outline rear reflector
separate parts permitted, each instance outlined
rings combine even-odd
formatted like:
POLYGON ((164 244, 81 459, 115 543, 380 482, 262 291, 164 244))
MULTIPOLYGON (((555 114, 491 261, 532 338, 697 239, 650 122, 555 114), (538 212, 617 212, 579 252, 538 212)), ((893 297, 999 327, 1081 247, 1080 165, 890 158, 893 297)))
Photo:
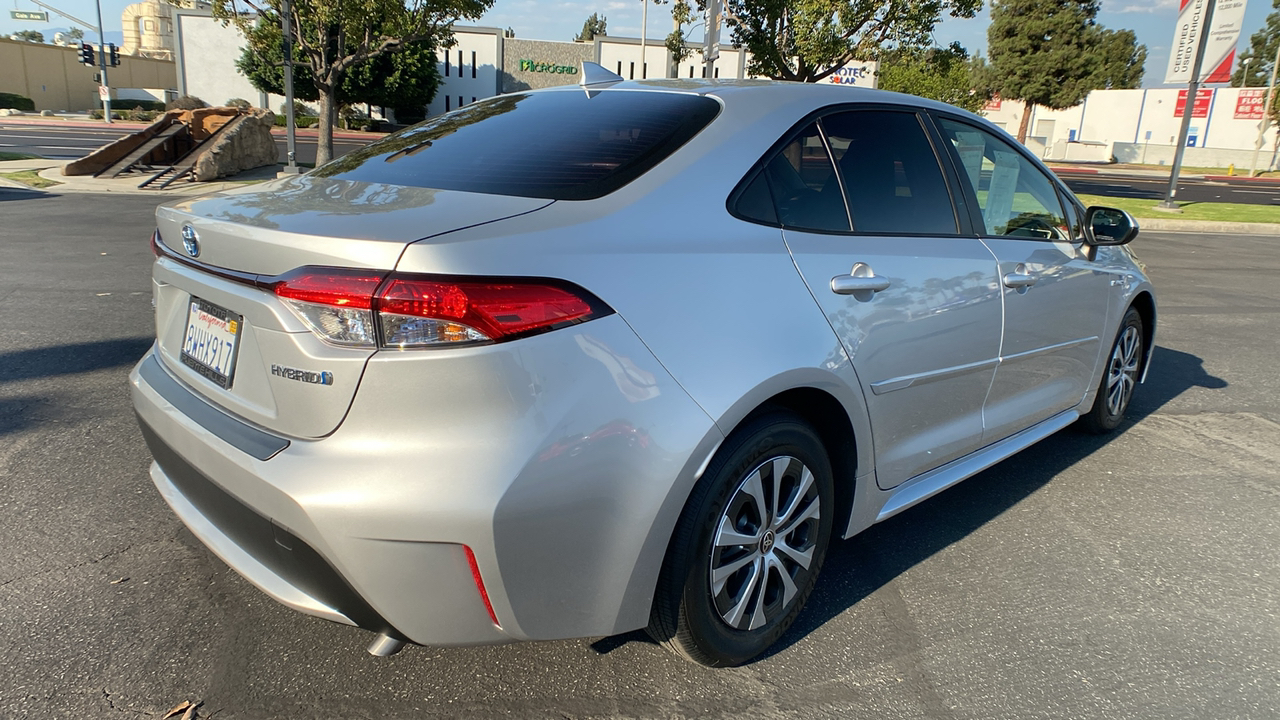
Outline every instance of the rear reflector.
POLYGON ((536 334, 610 314, 612 310, 581 288, 560 281, 537 279, 463 279, 416 275, 390 275, 381 272, 304 266, 267 284, 313 331, 331 343, 348 346, 408 349, 503 341, 536 334))
POLYGON ((469 546, 463 545, 465 553, 472 575, 473 579, 482 599, 489 616, 494 625, 500 626, 486 589, 473 551, 469 546))

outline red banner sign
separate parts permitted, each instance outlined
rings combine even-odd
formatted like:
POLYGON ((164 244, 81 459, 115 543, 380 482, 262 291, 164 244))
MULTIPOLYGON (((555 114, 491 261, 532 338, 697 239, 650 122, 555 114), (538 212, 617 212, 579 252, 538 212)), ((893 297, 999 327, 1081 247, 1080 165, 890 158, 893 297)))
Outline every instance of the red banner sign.
POLYGON ((1002 99, 998 96, 994 96, 991 100, 987 102, 984 109, 988 111, 999 111, 1002 106, 1002 99))
POLYGON ((1245 119, 1262 120, 1264 115, 1266 89, 1241 89, 1238 98, 1234 115, 1234 119, 1245 119))
MULTIPOLYGON (((1200 89, 1197 93, 1192 112, 1192 117, 1197 118, 1207 118, 1212 100, 1214 90, 1210 89, 1200 89)), ((1174 117, 1181 117, 1185 110, 1188 94, 1188 90, 1180 90, 1174 112, 1174 117)))

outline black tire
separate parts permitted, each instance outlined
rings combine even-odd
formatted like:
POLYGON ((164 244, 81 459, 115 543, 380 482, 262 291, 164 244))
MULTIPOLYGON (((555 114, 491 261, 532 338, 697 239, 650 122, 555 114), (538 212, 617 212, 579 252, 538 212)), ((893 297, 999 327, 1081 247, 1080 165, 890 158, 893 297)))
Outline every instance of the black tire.
POLYGON ((1131 307, 1125 314, 1107 359, 1094 403, 1090 411, 1081 417, 1081 425, 1086 431, 1096 434, 1110 433, 1120 425, 1131 402, 1133 392, 1140 376, 1145 353, 1145 338, 1142 317, 1136 309, 1131 307))
POLYGON ((730 436, 697 483, 675 529, 657 586, 648 631, 653 638, 688 659, 712 667, 738 666, 763 653, 791 626, 811 592, 824 559, 835 514, 832 470, 822 442, 810 427, 791 413, 773 412, 754 419, 730 436), (716 568, 722 573, 718 584, 711 577, 716 568))

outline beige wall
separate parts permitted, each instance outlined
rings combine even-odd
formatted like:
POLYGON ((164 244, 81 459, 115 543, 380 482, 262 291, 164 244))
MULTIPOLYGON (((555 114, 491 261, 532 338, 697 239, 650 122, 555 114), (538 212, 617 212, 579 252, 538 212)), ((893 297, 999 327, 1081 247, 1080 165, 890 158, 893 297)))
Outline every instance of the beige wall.
MULTIPOLYGON (((28 97, 34 101, 36 110, 81 111, 99 107, 97 84, 93 79, 98 70, 78 63, 78 48, 14 41, 0 38, 0 92, 14 93, 28 97)), ((177 88, 175 62, 122 56, 120 66, 108 69, 108 78, 113 88, 177 88)))

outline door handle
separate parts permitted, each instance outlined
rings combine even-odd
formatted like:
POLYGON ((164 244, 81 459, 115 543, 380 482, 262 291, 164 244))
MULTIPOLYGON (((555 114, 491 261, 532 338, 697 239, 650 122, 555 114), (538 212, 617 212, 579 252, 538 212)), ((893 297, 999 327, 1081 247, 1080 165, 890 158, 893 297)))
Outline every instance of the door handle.
POLYGON ((854 295, 860 300, 869 300, 874 293, 888 289, 892 283, 888 278, 875 275, 869 265, 859 262, 854 265, 849 274, 836 276, 831 279, 830 284, 831 289, 834 293, 844 295, 854 295))
POLYGON ((1036 277, 1028 273, 1025 264, 1018 264, 1013 272, 1005 274, 1002 279, 1004 286, 1010 288, 1025 292, 1026 289, 1034 285, 1037 281, 1036 277))

